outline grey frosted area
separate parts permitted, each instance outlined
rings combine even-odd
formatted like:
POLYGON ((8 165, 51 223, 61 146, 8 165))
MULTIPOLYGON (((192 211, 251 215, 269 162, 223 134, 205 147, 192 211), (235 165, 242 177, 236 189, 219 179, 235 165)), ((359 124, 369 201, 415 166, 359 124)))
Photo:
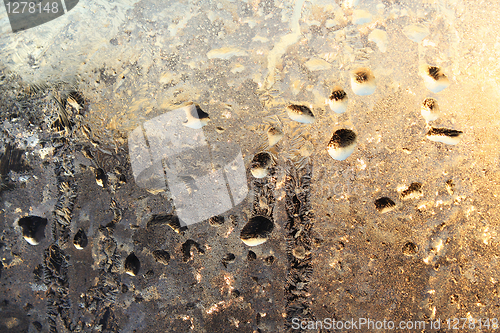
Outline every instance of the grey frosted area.
POLYGON ((233 157, 235 158, 224 165, 224 170, 231 193, 233 204, 236 205, 240 204, 247 196, 248 192, 248 187, 246 181, 246 174, 241 171, 246 169, 243 163, 243 157, 241 151, 237 155, 233 157))
POLYGON ((190 149, 195 149, 200 146, 206 145, 206 141, 202 129, 195 129, 189 128, 183 125, 186 119, 186 110, 191 108, 189 106, 168 112, 145 122, 143 126, 148 139, 151 152, 155 160, 160 160, 169 156, 181 154, 183 150, 190 149))
POLYGON ((166 188, 163 167, 161 160, 162 159, 152 158, 152 152, 147 144, 143 134, 142 128, 140 126, 130 133, 129 137, 128 146, 130 155, 130 161, 134 176, 134 178, 138 186, 149 189, 153 193, 166 190, 166 188))
MULTIPOLYGON (((500 304, 499 263, 499 110, 500 6, 494 2, 456 0, 396 1, 349 0, 245 1, 119 1, 81 0, 75 5, 66 0, 67 14, 25 31, 12 32, 4 5, 0 13, 0 332, 318 332, 316 323, 330 318, 343 323, 360 319, 425 324, 406 331, 433 332, 454 330, 455 318, 466 318, 478 332, 492 332, 500 304), (331 156, 328 147, 334 133, 347 128, 356 134, 354 145, 331 156), (332 111, 329 99, 334 89, 345 91, 347 102, 332 111), (303 123, 290 119, 288 105, 312 112, 303 123), (253 175, 256 154, 266 151, 270 163, 253 175), (195 105, 209 115, 203 122, 190 122, 195 105), (48 224, 42 228, 26 222, 28 216, 48 224), (270 147, 270 134, 283 132, 283 137, 270 147)), ((363 327, 362 332, 391 332, 390 327, 363 327)))
POLYGON ((61 1, 55 0, 36 1, 38 2, 31 1, 32 5, 27 2, 4 0, 5 9, 8 15, 11 29, 13 33, 26 30, 51 21, 65 14, 64 8, 61 1))
POLYGON ((65 4, 67 11, 69 11, 75 7, 79 2, 79 0, 65 0, 65 4))
POLYGON ((154 194, 167 189, 167 185, 173 200, 177 214, 180 220, 188 225, 194 224, 226 212, 234 206, 244 200, 248 191, 246 182, 246 173, 241 152, 237 146, 233 145, 232 149, 224 149, 227 145, 215 144, 212 148, 207 141, 203 132, 203 128, 195 129, 185 126, 187 122, 187 112, 195 110, 194 103, 181 108, 167 112, 144 123, 144 134, 141 127, 136 128, 128 137, 129 151, 135 182, 149 192, 154 194), (232 201, 231 191, 235 192, 236 202, 232 201), (167 182, 162 185, 162 177, 167 182))

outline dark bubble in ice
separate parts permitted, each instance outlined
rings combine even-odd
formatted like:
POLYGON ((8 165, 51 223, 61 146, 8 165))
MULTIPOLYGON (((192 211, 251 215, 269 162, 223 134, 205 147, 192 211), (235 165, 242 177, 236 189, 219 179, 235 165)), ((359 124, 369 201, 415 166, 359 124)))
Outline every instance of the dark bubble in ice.
POLYGON ((156 250, 152 252, 154 259, 158 262, 164 265, 168 265, 171 258, 170 253, 164 250, 156 250))
POLYGON ((432 127, 427 133, 426 135, 431 136, 441 136, 456 137, 460 136, 463 132, 462 131, 444 128, 438 128, 432 127))
POLYGON ((183 261, 186 262, 190 261, 193 257, 193 253, 192 250, 195 249, 199 254, 203 254, 206 252, 205 251, 201 245, 197 242, 191 239, 189 239, 181 245, 181 251, 183 255, 183 261))
POLYGON ((410 184, 410 185, 407 189, 401 192, 401 198, 403 199, 407 199, 414 198, 423 194, 422 189, 422 184, 417 182, 414 182, 410 184))
POLYGON ((433 98, 427 98, 422 102, 423 106, 431 111, 434 110, 437 105, 437 100, 436 100, 433 98))
POLYGON ((273 222, 269 218, 262 216, 258 215, 249 219, 247 223, 243 228, 240 233, 240 239, 248 245, 257 245, 263 243, 269 236, 274 228, 273 222))
POLYGON ((209 224, 216 227, 220 226, 224 224, 224 217, 222 216, 211 216, 213 217, 209 218, 209 224))
POLYGON ((382 213, 387 211, 390 210, 395 207, 395 204, 393 200, 388 197, 382 197, 376 200, 375 201, 375 206, 378 211, 382 213))
POLYGON ((312 111, 311 111, 309 107, 302 105, 297 105, 293 104, 288 106, 288 109, 294 113, 298 114, 299 115, 303 115, 314 116, 312 111))
POLYGON ((132 276, 136 276, 138 274, 140 267, 140 261, 132 251, 127 257, 124 264, 124 268, 126 273, 132 276))
POLYGON ((27 216, 19 219, 18 224, 22 229, 22 233, 24 238, 32 245, 38 245, 43 238, 45 237, 44 233, 48 220, 44 218, 36 216, 27 216))
POLYGON ((275 262, 275 257, 271 255, 269 256, 265 258, 264 257, 264 262, 265 264, 270 266, 271 265, 275 262))
POLYGON ((372 77, 373 76, 371 72, 368 68, 359 68, 353 72, 354 79, 359 83, 365 83, 369 81, 372 77))
POLYGON ((329 98, 331 99, 329 100, 339 101, 343 100, 347 95, 345 91, 341 88, 339 87, 335 87, 332 91, 332 92, 329 98))
POLYGON ((227 264, 230 263, 234 262, 236 258, 234 254, 232 253, 227 253, 221 260, 221 261, 226 268, 227 266, 227 264))
POLYGON ((256 260, 257 256, 256 256, 255 252, 254 252, 250 250, 247 255, 247 259, 248 261, 252 261, 256 260))
POLYGON ((411 242, 408 242, 403 245, 402 250, 403 254, 410 256, 414 255, 417 253, 418 249, 417 245, 415 243, 411 242))
POLYGON ((356 140, 356 135, 354 131, 347 129, 340 129, 336 131, 335 131, 328 145, 328 147, 337 148, 345 147, 349 146, 355 142, 356 140))
POLYGON ((82 249, 86 247, 88 243, 87 235, 83 229, 79 229, 77 233, 75 235, 73 241, 74 246, 78 249, 82 249))
POLYGON ((107 175, 106 174, 102 168, 96 168, 95 171, 96 182, 99 186, 104 187, 106 186, 107 175))
POLYGON ((272 160, 270 154, 266 152, 262 152, 255 155, 252 160, 252 168, 266 168, 270 165, 272 160))
POLYGON ((437 81, 443 75, 441 72, 440 68, 435 66, 429 66, 428 69, 428 73, 433 79, 437 81))
POLYGON ((158 225, 167 225, 173 230, 177 233, 182 233, 188 229, 185 225, 181 225, 181 221, 179 219, 177 215, 169 214, 156 214, 151 216, 151 217, 147 223, 147 228, 151 228, 158 225))

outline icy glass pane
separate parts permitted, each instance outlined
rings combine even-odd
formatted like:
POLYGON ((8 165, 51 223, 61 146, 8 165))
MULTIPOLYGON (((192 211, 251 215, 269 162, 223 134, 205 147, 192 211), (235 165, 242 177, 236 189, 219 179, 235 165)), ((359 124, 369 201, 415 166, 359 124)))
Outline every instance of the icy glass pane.
POLYGON ((500 4, 494 1, 436 0, 187 1, 129 0, 64 1, 68 13, 39 24, 15 28, 6 0, 0 6, 0 278, 2 332, 60 331, 145 332, 286 332, 327 329, 329 321, 358 326, 360 331, 392 331, 388 323, 412 323, 407 331, 457 330, 454 318, 466 318, 468 330, 491 331, 498 316, 499 182, 500 42, 498 38, 500 4), (29 222, 48 220, 45 227, 29 222))

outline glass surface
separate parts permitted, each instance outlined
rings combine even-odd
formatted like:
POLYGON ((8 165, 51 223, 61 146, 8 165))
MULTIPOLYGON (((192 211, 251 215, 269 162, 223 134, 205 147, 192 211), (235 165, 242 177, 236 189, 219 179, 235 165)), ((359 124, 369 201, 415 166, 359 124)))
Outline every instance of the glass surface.
POLYGON ((498 327, 499 283, 498 268, 498 162, 500 21, 499 4, 465 0, 227 1, 63 1, 66 13, 36 26, 20 17, 21 31, 9 19, 7 1, 0 8, 0 296, 0 332, 284 332, 333 327, 345 330, 356 324, 360 331, 390 331, 392 326, 413 331, 466 330, 488 331, 498 327), (196 104, 201 111, 189 114, 196 104))

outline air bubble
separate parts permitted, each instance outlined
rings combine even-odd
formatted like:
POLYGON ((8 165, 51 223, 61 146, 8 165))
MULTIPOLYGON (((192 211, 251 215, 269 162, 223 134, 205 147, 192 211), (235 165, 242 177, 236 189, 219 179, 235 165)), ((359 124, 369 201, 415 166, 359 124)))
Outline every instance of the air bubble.
POLYGON ((171 258, 170 253, 164 250, 156 250, 152 252, 154 259, 158 262, 164 265, 168 265, 171 258))
POLYGON ((209 115, 201 109, 199 105, 191 103, 184 107, 186 114, 187 120, 182 124, 185 126, 194 129, 200 129, 207 125, 210 120, 209 115))
POLYGON ((426 121, 427 122, 433 121, 438 119, 440 114, 439 106, 437 101, 433 98, 426 98, 423 102, 421 106, 421 114, 426 121))
POLYGON ((125 273, 126 273, 132 276, 136 276, 138 274, 140 267, 140 261, 132 251, 127 257, 124 264, 125 273))
POLYGON ((460 142, 463 132, 461 131, 451 129, 443 128, 435 128, 433 127, 428 131, 426 135, 427 139, 428 139, 435 142, 439 142, 451 145, 455 145, 460 142))
POLYGON ((38 245, 42 240, 46 236, 44 235, 45 229, 46 224, 47 226, 48 219, 36 216, 27 216, 19 219, 18 224, 22 229, 22 233, 24 238, 29 244, 34 245, 38 245))
POLYGON ((87 236, 84 230, 80 228, 76 234, 75 235, 73 241, 73 243, 76 249, 81 250, 85 248, 87 246, 88 242, 87 236))
POLYGON ((365 96, 373 94, 376 89, 376 85, 375 78, 372 72, 369 68, 358 68, 351 73, 351 88, 355 94, 361 96, 365 96))
POLYGON ((403 245, 402 250, 403 254, 407 255, 408 256, 412 256, 416 254, 418 250, 418 248, 416 244, 412 242, 408 242, 403 245))
POLYGON ((277 143, 282 139, 284 135, 283 132, 279 129, 275 127, 270 127, 267 132, 269 144, 270 147, 274 146, 277 143))
POLYGON ((335 86, 333 89, 331 94, 328 99, 328 104, 331 110, 336 113, 339 114, 345 113, 347 109, 348 103, 348 97, 345 91, 339 86, 335 86))
POLYGON ((209 224, 212 226, 218 227, 223 225, 224 223, 224 217, 222 216, 211 216, 213 217, 209 218, 209 224))
POLYGON ((450 84, 449 80, 445 74, 443 73, 441 68, 434 66, 423 65, 420 69, 421 75, 423 77, 426 88, 435 93, 437 93, 447 88, 450 84))
POLYGON ((272 158, 270 154, 266 152, 262 152, 257 154, 256 154, 252 160, 250 170, 252 174, 255 178, 263 178, 267 176, 268 172, 268 168, 271 166, 272 162, 272 158))
POLYGON ((375 201, 375 206, 377 210, 381 213, 386 213, 390 211, 394 210, 395 206, 396 206, 393 200, 388 197, 382 197, 376 200, 375 201))
POLYGON ((328 153, 333 159, 341 161, 349 157, 353 152, 356 146, 357 142, 357 137, 355 133, 351 130, 347 129, 340 129, 335 131, 330 141, 327 146, 328 153))
POLYGON ((315 118, 314 115, 309 107, 302 105, 298 105, 292 104, 287 107, 287 113, 290 118, 291 119, 300 123, 308 124, 313 123, 315 118))
POLYGON ((269 218, 262 216, 257 215, 251 218, 243 228, 240 233, 240 238, 246 245, 251 246, 256 246, 265 243, 274 228, 274 224, 269 218))
POLYGON ((408 189, 403 190, 400 195, 402 200, 417 199, 423 196, 422 185, 422 184, 417 182, 413 182, 406 188, 408 189))

